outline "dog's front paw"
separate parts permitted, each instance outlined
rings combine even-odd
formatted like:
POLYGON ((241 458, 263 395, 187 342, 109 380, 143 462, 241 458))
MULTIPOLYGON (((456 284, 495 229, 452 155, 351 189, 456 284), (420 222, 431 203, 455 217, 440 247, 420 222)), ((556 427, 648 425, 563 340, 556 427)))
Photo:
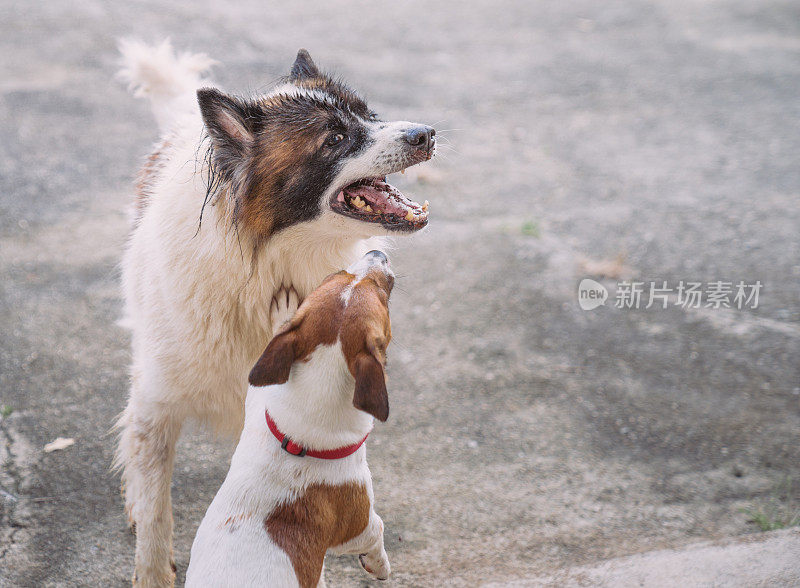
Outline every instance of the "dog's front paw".
POLYGON ((270 319, 274 331, 276 330, 287 321, 291 319, 299 306, 299 297, 296 291, 292 286, 286 287, 282 286, 274 294, 270 309, 270 319))
POLYGON ((363 554, 359 555, 359 561, 364 570, 377 580, 387 580, 391 572, 390 564, 385 550, 382 550, 379 555, 369 554, 363 554))

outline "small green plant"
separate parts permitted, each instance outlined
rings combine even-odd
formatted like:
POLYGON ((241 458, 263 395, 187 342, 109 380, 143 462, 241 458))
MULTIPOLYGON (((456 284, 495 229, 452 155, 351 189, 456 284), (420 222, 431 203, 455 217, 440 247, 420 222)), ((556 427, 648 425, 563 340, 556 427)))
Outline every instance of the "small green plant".
POLYGON ((3 404, 5 405, 0 405, 0 414, 4 419, 12 414, 14 409, 11 406, 3 404))
POLYGON ((745 508, 740 510, 749 517, 749 521, 757 525, 761 531, 771 531, 800 525, 800 503, 798 503, 798 489, 792 478, 788 477, 775 488, 768 500, 751 508, 745 508))
POLYGON ((540 237, 540 229, 537 221, 529 220, 524 222, 521 226, 520 230, 523 235, 538 238, 540 237))

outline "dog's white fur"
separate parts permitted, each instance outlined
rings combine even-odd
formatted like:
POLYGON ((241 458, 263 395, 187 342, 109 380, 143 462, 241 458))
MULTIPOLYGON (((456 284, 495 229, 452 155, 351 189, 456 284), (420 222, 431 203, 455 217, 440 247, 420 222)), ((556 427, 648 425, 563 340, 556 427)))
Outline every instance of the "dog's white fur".
POLYGON ((154 115, 162 134, 167 132, 175 125, 176 115, 191 112, 196 104, 195 92, 200 85, 211 85, 200 77, 218 62, 204 54, 185 52, 176 55, 169 38, 157 46, 151 46, 135 39, 122 39, 118 45, 124 58, 123 66, 116 77, 128 84, 129 89, 136 96, 150 99, 154 115))
MULTIPOLYGON (((272 539, 265 529, 264 521, 277 506, 298 498, 310 484, 340 485, 351 481, 366 486, 370 504, 369 522, 361 535, 331 550, 335 554, 360 554, 362 564, 376 578, 386 579, 391 571, 383 540, 383 524, 373 507, 374 501, 371 477, 366 458, 366 443, 351 455, 341 459, 326 460, 309 457, 299 458, 284 451, 266 425, 265 408, 285 435, 305 447, 330 448, 345 446, 360 441, 373 427, 373 417, 353 407, 354 381, 343 356, 341 343, 319 346, 306 361, 295 363, 286 384, 261 387, 250 386, 247 394, 245 425, 227 476, 200 525, 193 544, 186 580, 186 587, 237 586, 298 586, 298 580, 288 555, 272 539)), ((273 325, 288 320, 296 309, 297 298, 280 296, 278 305, 273 307, 273 325)), ((318 585, 324 587, 324 571, 318 585)))
MULTIPOLYGON (((242 428, 248 372, 271 337, 273 325, 268 312, 275 292, 282 286, 292 286, 302 298, 312 291, 326 275, 350 264, 372 248, 386 248, 386 242, 368 238, 386 232, 377 225, 367 224, 327 211, 313 221, 292 226, 274 235, 256 253, 250 242, 230 227, 230 204, 224 197, 214 206, 207 206, 201 228, 197 228, 206 191, 202 155, 197 152, 203 126, 194 92, 203 82, 198 74, 211 64, 207 56, 175 56, 167 44, 151 49, 136 43, 122 47, 126 61, 123 76, 140 94, 148 97, 167 141, 159 160, 164 164, 153 185, 152 196, 129 241, 122 264, 122 281, 126 304, 124 322, 132 328, 132 384, 129 402, 118 422, 121 436, 116 463, 123 468, 123 483, 127 513, 137 532, 135 578, 141 586, 171 585, 174 575, 171 567, 173 527, 170 488, 177 439, 184 419, 191 416, 212 425, 217 431, 237 434, 242 428)), ((356 179, 368 173, 366 159, 362 158, 342 171, 356 179)))

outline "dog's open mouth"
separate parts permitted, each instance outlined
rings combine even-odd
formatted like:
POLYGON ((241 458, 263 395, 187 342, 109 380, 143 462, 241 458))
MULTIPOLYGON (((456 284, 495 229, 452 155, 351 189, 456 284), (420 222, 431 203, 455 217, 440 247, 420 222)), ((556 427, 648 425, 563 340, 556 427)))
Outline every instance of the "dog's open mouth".
POLYGON ((331 207, 334 212, 366 222, 379 223, 389 230, 413 232, 426 226, 428 221, 428 202, 420 204, 409 199, 393 186, 387 183, 385 177, 373 177, 363 179, 346 186, 333 197, 331 207))

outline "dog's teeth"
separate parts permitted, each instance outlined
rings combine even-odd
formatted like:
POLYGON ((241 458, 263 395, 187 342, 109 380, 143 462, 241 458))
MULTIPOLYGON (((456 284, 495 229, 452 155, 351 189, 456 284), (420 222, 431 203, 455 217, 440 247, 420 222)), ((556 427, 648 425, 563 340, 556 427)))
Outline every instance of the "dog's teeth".
POLYGON ((405 215, 405 220, 409 221, 413 221, 414 219, 414 215, 412 211, 410 210, 408 210, 406 216, 405 215))
POLYGON ((365 211, 368 212, 372 212, 372 209, 370 205, 366 205, 364 208, 365 211))
POLYGON ((365 206, 365 202, 358 196, 356 196, 351 202, 352 205, 359 209, 364 207, 365 206))
POLYGON ((429 207, 429 203, 426 199, 422 206, 422 210, 426 212, 427 212, 429 207))

